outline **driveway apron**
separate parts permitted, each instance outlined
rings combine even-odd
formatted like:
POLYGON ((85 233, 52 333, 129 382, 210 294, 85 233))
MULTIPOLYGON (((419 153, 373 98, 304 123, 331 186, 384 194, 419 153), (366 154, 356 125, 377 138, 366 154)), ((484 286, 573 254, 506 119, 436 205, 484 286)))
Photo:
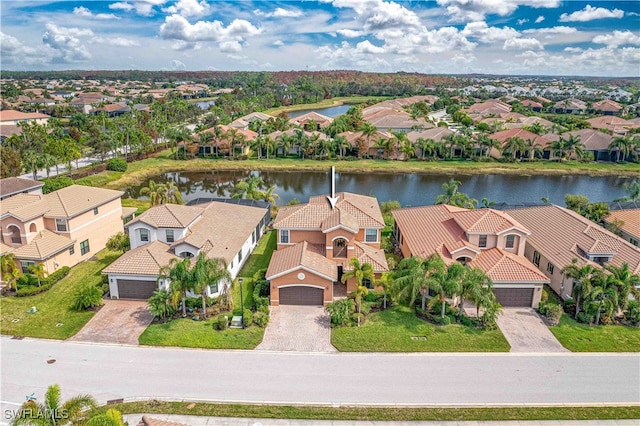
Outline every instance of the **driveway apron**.
POLYGON ((331 334, 330 319, 323 307, 307 306, 288 306, 270 306, 270 321, 266 329, 262 343, 255 350, 313 352, 337 352, 331 344, 331 334))
POLYGON ((531 308, 503 308, 503 312, 498 318, 496 322, 501 331, 511 346, 510 352, 542 353, 565 352, 570 352, 560 344, 541 318, 535 310, 531 308))
POLYGON ((102 343, 113 343, 138 345, 138 338, 146 328, 153 321, 153 315, 149 312, 147 302, 134 300, 105 300, 104 305, 84 327, 74 336, 68 339, 72 341, 80 341, 102 343))

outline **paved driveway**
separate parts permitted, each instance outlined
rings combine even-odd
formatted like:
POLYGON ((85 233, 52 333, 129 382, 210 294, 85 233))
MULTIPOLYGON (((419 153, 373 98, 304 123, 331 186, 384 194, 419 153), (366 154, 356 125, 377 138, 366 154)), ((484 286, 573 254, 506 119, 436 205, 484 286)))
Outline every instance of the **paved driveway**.
POLYGON ((114 343, 138 345, 138 338, 146 328, 153 321, 153 315, 148 311, 147 301, 127 300, 105 300, 105 304, 83 328, 74 336, 68 339, 74 341, 81 341, 105 343, 114 343))
POLYGON ((266 329, 262 343, 257 346, 256 350, 312 352, 337 352, 331 344, 331 336, 330 319, 323 307, 305 306, 271 306, 270 311, 270 321, 266 329))
POLYGON ((530 308, 503 308, 503 312, 499 317, 497 321, 498 326, 511 346, 510 352, 546 353, 555 352, 570 352, 560 344, 534 309, 530 308))

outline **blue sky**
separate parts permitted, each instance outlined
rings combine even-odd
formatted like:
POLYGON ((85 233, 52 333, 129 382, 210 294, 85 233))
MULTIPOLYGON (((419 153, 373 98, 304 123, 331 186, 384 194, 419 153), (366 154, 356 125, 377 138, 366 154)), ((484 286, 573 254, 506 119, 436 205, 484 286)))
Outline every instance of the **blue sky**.
POLYGON ((347 0, 293 1, 146 0, 90 1, 2 0, 0 12, 1 66, 7 70, 116 69, 173 70, 307 70, 349 69, 377 72, 399 71, 449 74, 474 73, 549 75, 640 76, 640 2, 636 0, 591 2, 551 0, 440 0, 418 1, 347 0))

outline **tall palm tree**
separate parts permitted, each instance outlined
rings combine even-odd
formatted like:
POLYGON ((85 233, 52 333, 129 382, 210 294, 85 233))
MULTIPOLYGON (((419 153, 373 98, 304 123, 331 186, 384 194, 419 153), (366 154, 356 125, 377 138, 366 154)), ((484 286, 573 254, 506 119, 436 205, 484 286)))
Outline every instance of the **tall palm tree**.
POLYGON ((576 308, 575 317, 576 319, 585 299, 590 295, 592 289, 591 280, 593 276, 602 273, 593 266, 588 264, 582 266, 578 266, 578 258, 573 258, 571 264, 564 267, 561 271, 567 278, 571 278, 573 282, 572 296, 576 302, 576 308))
POLYGON ((616 287, 618 294, 619 309, 623 310, 627 308, 629 297, 632 296, 637 299, 639 295, 638 289, 640 286, 640 277, 632 272, 627 263, 623 263, 620 267, 613 265, 605 265, 604 268, 611 274, 606 278, 612 281, 612 284, 616 287))
POLYGON ((446 297, 452 297, 457 294, 460 294, 462 290, 462 285, 465 275, 466 270, 465 266, 460 263, 456 262, 447 267, 442 259, 438 256, 439 262, 434 263, 428 277, 430 288, 439 294, 438 299, 433 299, 434 304, 439 301, 441 304, 441 316, 443 319, 445 315, 446 297))
POLYGON ((457 192, 461 182, 456 180, 455 181, 452 177, 449 181, 442 184, 442 188, 444 193, 437 196, 435 200, 435 204, 449 204, 457 192))
POLYGON ((375 285, 381 287, 384 293, 383 298, 383 309, 387 309, 387 294, 393 287, 394 281, 394 277, 393 273, 387 272, 383 272, 380 277, 380 278, 375 281, 375 285))
POLYGON ((348 279, 355 278, 356 280, 355 300, 358 313, 358 327, 360 324, 361 303, 362 297, 368 294, 368 288, 363 284, 365 279, 366 279, 373 283, 374 277, 374 273, 372 265, 369 263, 360 263, 356 257, 353 257, 349 262, 352 268, 352 270, 344 272, 341 279, 344 284, 348 279))
POLYGON ((38 282, 38 287, 40 287, 41 283, 41 279, 44 279, 48 274, 48 273, 45 269, 45 264, 43 262, 29 266, 29 272, 37 278, 38 282))
POLYGON ((569 155, 574 154, 577 160, 581 159, 584 153, 585 145, 581 142, 580 137, 576 135, 570 134, 568 138, 565 142, 565 146, 567 151, 568 151, 569 155))
POLYGON ((609 153, 615 150, 617 153, 616 162, 624 161, 625 157, 630 153, 631 139, 627 137, 620 136, 613 139, 611 143, 609 144, 608 149, 609 153), (620 158, 622 153, 622 159, 620 158))
POLYGON ((147 195, 149 198, 152 206, 157 205, 163 204, 164 202, 162 188, 159 186, 162 184, 158 184, 153 180, 149 180, 149 187, 144 187, 140 189, 140 195, 147 195))
POLYGON ((527 149, 527 145, 525 141, 521 137, 516 136, 509 138, 506 142, 503 147, 503 152, 508 152, 512 154, 514 160, 516 159, 516 155, 518 152, 522 153, 527 149))
POLYGON ((435 258, 434 256, 427 259, 415 256, 401 259, 396 272, 393 289, 394 298, 401 300, 408 300, 412 308, 419 294, 421 297, 421 308, 425 311, 426 303, 426 298, 429 292, 429 283, 427 275, 435 258))
POLYGON ((529 161, 533 161, 535 157, 536 154, 542 154, 543 150, 539 143, 534 139, 528 139, 525 141, 528 153, 529 161))
POLYGON ((337 135, 333 138, 336 147, 339 153, 340 158, 343 158, 345 153, 347 149, 351 148, 351 146, 347 140, 344 136, 337 135))
POLYGON ((194 280, 194 291, 200 294, 202 299, 202 304, 203 318, 206 319, 206 306, 207 290, 210 285, 219 283, 225 279, 229 283, 232 279, 230 272, 228 271, 226 261, 221 258, 207 258, 204 252, 201 251, 192 269, 192 272, 194 280))
POLYGON ((619 306, 619 297, 618 290, 616 286, 616 280, 609 277, 605 277, 604 274, 598 274, 593 281, 593 287, 588 297, 588 301, 595 305, 596 314, 595 323, 597 326, 600 322, 601 313, 604 313, 610 317, 614 315, 619 306))
POLYGON ((495 295, 492 290, 492 281, 482 269, 476 267, 468 269, 465 274, 461 289, 459 294, 460 298, 460 314, 462 314, 464 307, 463 309, 464 300, 468 299, 476 305, 476 317, 480 318, 479 312, 482 307, 487 308, 495 303, 495 295))
POLYGON ((5 282, 9 290, 10 289, 16 289, 16 285, 17 281, 22 275, 20 268, 19 269, 15 262, 15 257, 13 253, 7 253, 7 254, 0 256, 0 271, 2 278, 5 282))
POLYGON ((170 283, 172 295, 172 301, 174 309, 177 308, 178 302, 180 299, 182 303, 182 311, 183 317, 186 317, 186 293, 194 289, 194 282, 191 271, 191 263, 189 258, 180 259, 176 258, 173 258, 168 265, 163 266, 160 270, 159 277, 163 279, 169 279, 170 283))
POLYGON ((371 145, 371 139, 378 131, 377 127, 367 121, 363 121, 359 129, 358 130, 362 132, 362 136, 366 139, 367 145, 367 150, 371 145))
POLYGON ((95 409, 98 405, 96 400, 91 396, 87 394, 78 395, 62 403, 60 386, 56 384, 49 386, 45 394, 44 401, 40 403, 33 400, 29 400, 22 405, 18 413, 11 422, 12 426, 30 425, 53 426, 74 423, 81 419, 88 410, 95 409))
POLYGON ((629 196, 624 198, 625 201, 637 201, 640 197, 640 181, 634 179, 633 181, 624 183, 623 187, 629 196))

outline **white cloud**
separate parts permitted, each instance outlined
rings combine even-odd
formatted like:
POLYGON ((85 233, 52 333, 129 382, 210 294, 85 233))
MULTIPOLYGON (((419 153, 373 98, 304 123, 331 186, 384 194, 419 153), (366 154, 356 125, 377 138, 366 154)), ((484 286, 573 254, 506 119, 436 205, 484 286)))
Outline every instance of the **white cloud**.
POLYGON ((543 50, 544 48, 541 42, 534 38, 514 38, 505 41, 503 46, 503 50, 543 50))
POLYGON ((88 29, 61 27, 51 23, 46 23, 46 31, 42 38, 43 43, 55 51, 53 60, 57 62, 68 63, 85 62, 92 58, 92 56, 80 38, 85 37, 91 37, 95 34, 88 29))
POLYGON ((483 21, 487 15, 496 14, 500 16, 506 16, 511 14, 520 6, 527 6, 535 8, 556 8, 561 4, 561 0, 437 0, 438 5, 445 7, 452 20, 456 22, 477 21, 483 21))
POLYGON ((242 46, 241 45, 238 41, 234 40, 227 40, 229 41, 224 41, 219 44, 219 47, 221 52, 230 53, 237 53, 241 51, 242 50, 242 46))
POLYGON ((9 64, 36 65, 43 65, 47 63, 49 59, 46 54, 40 52, 34 48, 23 43, 16 38, 0 31, 0 55, 4 63, 9 64))
POLYGON ((523 30, 522 32, 525 34, 533 34, 537 33, 542 34, 567 34, 576 33, 577 29, 573 27, 563 26, 556 26, 554 27, 540 28, 523 30))
POLYGON ((91 12, 88 8, 80 6, 81 7, 74 7, 73 14, 80 17, 102 20, 121 19, 113 14, 109 14, 101 13, 95 14, 91 12))
POLYGON ((394 2, 386 2, 382 0, 333 0, 332 3, 336 8, 348 8, 353 10, 357 14, 357 19, 361 24, 364 31, 368 33, 395 28, 419 27, 421 25, 418 16, 412 11, 394 2))
POLYGON ((171 14, 177 14, 186 17, 200 17, 205 16, 211 13, 212 9, 210 5, 204 0, 200 1, 196 0, 180 0, 173 5, 169 7, 161 9, 165 12, 171 14))
POLYGON ((273 42, 273 45, 276 46, 284 46, 284 42, 281 40, 277 40, 273 42))
POLYGON ((263 12, 258 9, 254 10, 255 15, 267 17, 290 18, 300 17, 304 15, 303 11, 297 10, 286 9, 278 7, 272 12, 263 12))
POLYGON ((529 19, 524 18, 522 19, 518 19, 517 22, 518 25, 522 25, 530 21, 529 20, 529 19))
POLYGON ((170 63, 170 68, 173 70, 182 70, 186 69, 186 65, 182 62, 174 59, 170 63))
POLYGON ((619 31, 615 30, 612 34, 600 35, 593 38, 593 43, 601 44, 605 44, 609 47, 617 47, 623 45, 640 45, 640 36, 636 35, 630 31, 619 31))
POLYGON ((365 35, 365 31, 360 31, 349 29, 340 29, 342 30, 337 30, 336 33, 341 35, 347 38, 354 38, 359 37, 365 35))
POLYGON ((535 23, 540 23, 544 21, 545 19, 545 17, 541 15, 536 18, 535 23))
POLYGON ((135 10, 138 15, 147 16, 153 15, 155 12, 154 6, 160 6, 166 3, 167 0, 134 0, 130 2, 125 1, 113 3, 109 5, 109 9, 116 9, 128 11, 135 9, 135 10))
POLYGON ((494 27, 490 27, 483 21, 478 22, 474 22, 467 24, 461 32, 462 35, 466 37, 472 37, 476 38, 483 43, 491 43, 516 38, 521 34, 514 29, 506 26, 502 28, 494 27))
POLYGON ((384 53, 385 49, 381 47, 377 46, 374 45, 367 40, 357 43, 355 51, 358 53, 371 54, 377 54, 384 53))
POLYGON ((92 43, 96 43, 103 44, 120 47, 130 47, 139 46, 139 43, 133 40, 122 37, 95 37, 90 40, 92 43))
POLYGON ((622 18, 624 15, 624 11, 617 9, 610 10, 602 7, 594 7, 587 5, 584 10, 577 11, 570 14, 564 13, 560 16, 559 21, 562 22, 585 22, 598 19, 609 18, 622 18))

